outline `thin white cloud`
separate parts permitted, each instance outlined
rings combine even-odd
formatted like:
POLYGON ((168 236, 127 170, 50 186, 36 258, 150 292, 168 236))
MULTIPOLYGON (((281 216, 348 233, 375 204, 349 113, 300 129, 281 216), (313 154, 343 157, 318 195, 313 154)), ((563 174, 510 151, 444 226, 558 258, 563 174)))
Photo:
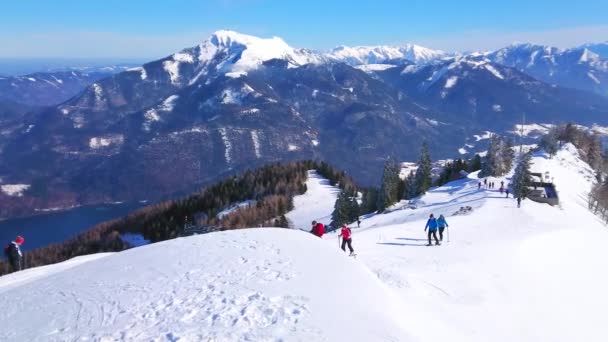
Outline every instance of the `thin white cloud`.
POLYGON ((547 45, 563 48, 575 47, 590 42, 605 42, 608 38, 608 25, 601 25, 597 26, 590 26, 566 28, 541 31, 517 32, 501 32, 490 30, 481 30, 473 31, 457 34, 451 34, 439 37, 431 37, 418 39, 416 42, 421 45, 447 51, 474 51, 493 50, 506 46, 510 44, 523 42, 536 44, 547 45))

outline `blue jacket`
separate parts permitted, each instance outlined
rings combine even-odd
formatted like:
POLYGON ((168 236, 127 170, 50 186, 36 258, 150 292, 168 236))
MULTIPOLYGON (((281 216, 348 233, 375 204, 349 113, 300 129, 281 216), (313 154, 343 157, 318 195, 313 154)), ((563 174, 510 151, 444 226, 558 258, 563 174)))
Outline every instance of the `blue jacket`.
POLYGON ((440 216, 437 220, 438 227, 442 228, 447 227, 449 226, 445 218, 440 216))
POLYGON ((428 228, 430 233, 431 232, 437 231, 437 227, 438 227, 437 223, 437 219, 435 218, 429 218, 426 224, 425 229, 428 228))

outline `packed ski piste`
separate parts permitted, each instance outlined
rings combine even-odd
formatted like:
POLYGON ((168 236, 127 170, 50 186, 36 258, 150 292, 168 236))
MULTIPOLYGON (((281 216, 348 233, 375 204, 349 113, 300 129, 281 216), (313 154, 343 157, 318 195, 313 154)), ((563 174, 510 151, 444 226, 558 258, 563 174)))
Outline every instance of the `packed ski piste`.
POLYGON ((260 228, 220 232, 176 239, 115 253, 79 257, 63 263, 16 272, 0 278, 0 340, 5 341, 145 341, 608 341, 608 328, 603 319, 608 305, 608 277, 605 273, 608 257, 608 231, 600 219, 587 209, 587 198, 595 172, 580 159, 576 148, 568 143, 551 158, 540 151, 532 155, 532 172, 550 171, 561 202, 554 206, 525 199, 520 202, 503 192, 513 173, 484 180, 475 173, 432 189, 412 203, 403 200, 381 213, 362 216, 359 228, 356 221, 329 232, 329 219, 339 190, 310 170, 306 193, 294 199, 295 209, 286 216, 294 229, 260 228))

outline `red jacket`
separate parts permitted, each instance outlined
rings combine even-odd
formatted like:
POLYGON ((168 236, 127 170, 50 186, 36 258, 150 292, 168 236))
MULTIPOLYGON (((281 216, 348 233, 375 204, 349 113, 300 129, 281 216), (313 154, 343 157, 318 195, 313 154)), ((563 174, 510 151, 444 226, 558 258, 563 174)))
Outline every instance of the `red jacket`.
POLYGON ((322 237, 323 236, 325 232, 325 228, 323 224, 321 223, 317 223, 313 228, 312 233, 317 236, 320 237, 322 237))
POLYGON ((341 229, 341 233, 340 235, 345 239, 350 239, 351 237, 351 232, 350 228, 346 227, 345 227, 341 229))

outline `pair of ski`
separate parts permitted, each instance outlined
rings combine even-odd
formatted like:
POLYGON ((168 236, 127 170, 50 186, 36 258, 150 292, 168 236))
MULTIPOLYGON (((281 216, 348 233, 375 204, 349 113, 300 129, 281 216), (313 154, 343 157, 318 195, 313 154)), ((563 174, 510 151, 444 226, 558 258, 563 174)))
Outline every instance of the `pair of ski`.
POLYGON ((433 245, 437 246, 441 246, 441 243, 437 243, 433 244, 428 244, 425 246, 433 246, 433 245))

